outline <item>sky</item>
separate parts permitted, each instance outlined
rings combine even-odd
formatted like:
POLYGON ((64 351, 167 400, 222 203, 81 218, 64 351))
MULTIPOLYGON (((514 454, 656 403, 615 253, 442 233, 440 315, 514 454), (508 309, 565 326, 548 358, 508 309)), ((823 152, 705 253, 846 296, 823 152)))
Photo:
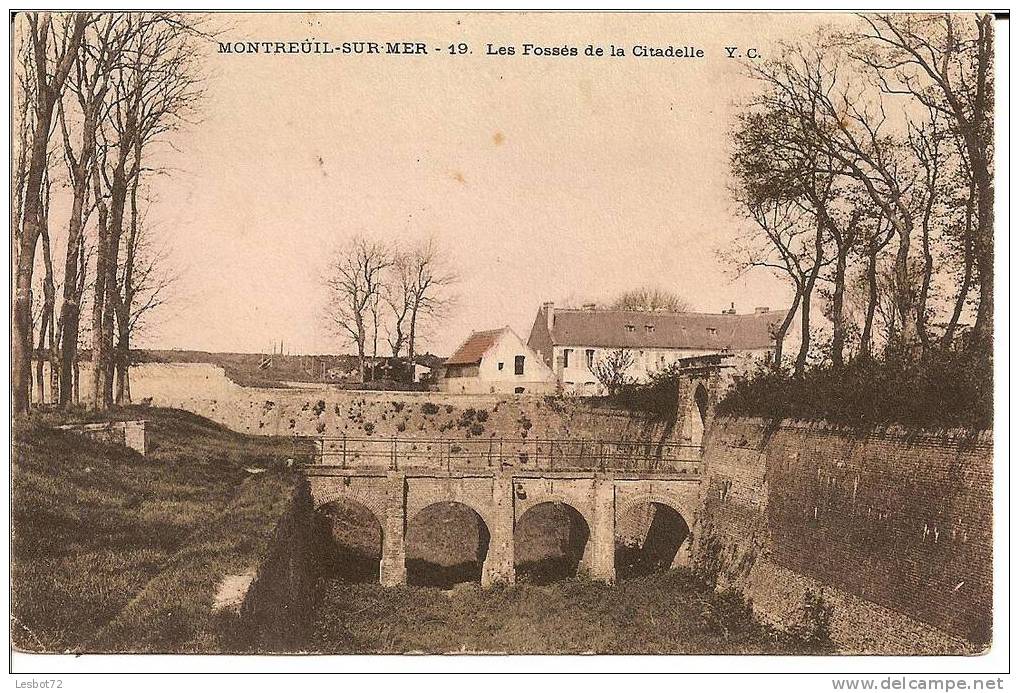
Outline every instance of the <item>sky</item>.
POLYGON ((786 284, 763 272, 735 280, 717 256, 741 228, 727 193, 728 134, 735 111, 752 86, 738 60, 727 59, 724 46, 753 47, 766 57, 777 39, 799 38, 833 17, 816 14, 448 14, 237 14, 216 16, 224 41, 423 41, 429 55, 307 55, 219 54, 214 43, 205 47, 206 89, 200 121, 173 135, 173 147, 160 150, 170 172, 153 183, 155 201, 149 213, 178 275, 173 304, 156 316, 136 346, 260 352, 282 340, 291 353, 351 352, 325 325, 323 279, 331 252, 359 233, 393 244, 433 236, 460 277, 457 306, 441 325, 431 327, 417 350, 447 355, 472 331, 509 325, 525 339, 541 302, 607 301, 627 289, 650 283, 682 295, 697 311, 716 312, 734 303, 739 312, 786 306, 792 295, 786 284), (624 47, 626 57, 552 57, 520 55, 525 44, 624 47), (704 59, 633 58, 633 44, 703 48, 704 59), (471 54, 451 56, 433 49, 468 42, 471 54), (488 44, 516 47, 515 56, 485 56, 488 44))

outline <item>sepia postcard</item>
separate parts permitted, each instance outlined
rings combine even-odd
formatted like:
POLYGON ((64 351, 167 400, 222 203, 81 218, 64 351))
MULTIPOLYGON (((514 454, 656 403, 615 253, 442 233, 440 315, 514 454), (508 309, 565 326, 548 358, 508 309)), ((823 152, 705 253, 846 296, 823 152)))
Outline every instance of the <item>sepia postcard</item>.
MULTIPOLYGON (((737 655, 704 671, 790 671, 812 660, 839 671, 858 655, 916 656, 917 666, 969 676, 968 690, 1002 689, 1002 679, 979 674, 1007 664, 1007 539, 1007 438, 994 442, 996 366, 1007 368, 1007 280, 995 311, 995 219, 1003 235, 1001 126, 1007 129, 1007 12, 390 11, 314 12, 82 11, 10 12, 10 652, 23 669, 131 667, 154 654, 225 655, 241 669, 272 653, 281 667, 327 664, 334 655, 737 655)), ((436 659, 391 657, 353 665, 381 671, 436 659)), ((625 660, 684 669, 677 657, 625 660)), ((887 689, 939 688, 888 679, 887 689)), ((495 670, 519 666, 496 656, 495 670)))

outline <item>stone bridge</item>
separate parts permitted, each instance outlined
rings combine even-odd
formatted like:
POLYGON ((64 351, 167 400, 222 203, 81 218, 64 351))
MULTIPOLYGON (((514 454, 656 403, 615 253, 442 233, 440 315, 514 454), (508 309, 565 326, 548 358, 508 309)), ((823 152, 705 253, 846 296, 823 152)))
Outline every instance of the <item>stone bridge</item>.
POLYGON ((407 583, 407 528, 421 512, 438 504, 459 504, 475 512, 488 539, 483 555, 479 555, 482 586, 515 582, 515 530, 529 511, 548 503, 566 506, 584 527, 579 573, 610 583, 616 578, 616 542, 630 534, 639 542, 653 520, 632 520, 635 509, 653 507, 675 519, 670 527, 675 555, 671 564, 681 564, 689 556, 702 472, 699 447, 654 442, 610 441, 500 441, 496 440, 454 441, 339 439, 318 439, 317 461, 305 467, 316 509, 340 501, 354 504, 372 513, 381 530, 380 582, 388 587, 407 583))

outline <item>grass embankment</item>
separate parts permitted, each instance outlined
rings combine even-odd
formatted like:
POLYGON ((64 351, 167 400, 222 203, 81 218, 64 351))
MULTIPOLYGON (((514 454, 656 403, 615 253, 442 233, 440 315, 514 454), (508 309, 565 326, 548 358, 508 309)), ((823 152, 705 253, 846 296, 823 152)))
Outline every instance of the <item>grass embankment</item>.
POLYGON ((685 571, 676 570, 622 581, 614 586, 582 581, 559 582, 548 586, 521 585, 484 591, 476 584, 463 584, 452 590, 415 587, 385 589, 373 584, 327 584, 308 649, 325 653, 447 653, 460 652, 572 654, 807 654, 821 652, 820 648, 755 623, 744 605, 733 598, 713 592, 685 571))
POLYGON ((277 519, 285 511, 296 480, 283 461, 293 454, 292 441, 240 435, 195 415, 175 410, 151 408, 126 408, 107 418, 148 420, 149 456, 143 457, 123 446, 100 443, 46 425, 60 422, 58 415, 39 416, 15 425, 12 478, 12 639, 17 648, 28 651, 63 652, 196 652, 217 650, 216 629, 209 609, 221 576, 253 569, 266 548, 277 519), (266 469, 254 475, 245 469, 266 469))

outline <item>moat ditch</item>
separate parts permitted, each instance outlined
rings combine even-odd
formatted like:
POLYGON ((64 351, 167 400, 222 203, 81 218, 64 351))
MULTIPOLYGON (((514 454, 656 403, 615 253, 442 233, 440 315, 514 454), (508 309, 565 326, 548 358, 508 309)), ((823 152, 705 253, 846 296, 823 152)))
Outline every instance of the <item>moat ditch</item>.
POLYGON ((655 504, 639 509, 627 536, 617 536, 615 555, 618 580, 613 586, 585 579, 582 561, 589 530, 570 506, 556 502, 536 507, 518 523, 514 534, 516 584, 482 589, 479 583, 489 536, 483 523, 471 509, 453 502, 431 506, 407 522, 407 586, 383 587, 378 584, 382 532, 369 510, 354 505, 321 507, 315 522, 326 549, 317 591, 319 596, 301 650, 325 653, 655 653, 659 654, 814 653, 818 647, 757 623, 744 603, 731 595, 716 593, 676 558, 690 530, 682 518, 655 504))

